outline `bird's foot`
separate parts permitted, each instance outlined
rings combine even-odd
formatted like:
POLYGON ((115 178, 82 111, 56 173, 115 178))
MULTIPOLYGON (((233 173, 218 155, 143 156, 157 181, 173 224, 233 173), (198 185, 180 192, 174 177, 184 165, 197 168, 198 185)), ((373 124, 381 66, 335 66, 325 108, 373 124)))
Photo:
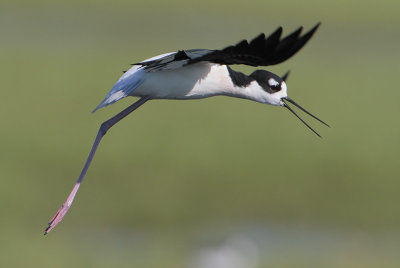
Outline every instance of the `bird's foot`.
POLYGON ((81 183, 76 183, 72 191, 65 202, 57 212, 52 218, 48 224, 48 227, 46 228, 44 233, 45 235, 49 233, 63 218, 70 208, 74 199, 75 196, 79 188, 80 184, 81 183))

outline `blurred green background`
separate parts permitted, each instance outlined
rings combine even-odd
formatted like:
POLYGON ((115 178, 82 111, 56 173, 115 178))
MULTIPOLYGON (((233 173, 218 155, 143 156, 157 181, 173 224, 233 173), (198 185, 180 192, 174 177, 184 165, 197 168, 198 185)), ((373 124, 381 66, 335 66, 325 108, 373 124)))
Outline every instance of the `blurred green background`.
MULTIPOLYGON (((0 267, 234 267, 400 267, 400 201, 399 162, 400 140, 398 79, 400 72, 400 4, 396 1, 227 1, 206 0, 193 2, 179 0, 165 1, 21 1, 0 2, 0 78, 2 96, 0 100, 0 188, 1 214, 0 267), (110 107, 91 113, 129 64, 163 53, 188 48, 220 48, 263 32, 268 34, 281 25, 288 34, 302 24, 307 30, 320 20, 322 24, 315 36, 296 56, 283 64, 267 69, 279 74, 292 70, 288 85, 289 96, 333 126, 326 128, 307 116, 303 116, 325 138, 319 139, 284 109, 232 98, 220 97, 194 101, 151 101, 124 120, 109 132, 102 142, 72 208, 61 224, 47 236, 42 235, 47 222, 66 198, 81 170, 100 124, 133 102, 134 98, 127 98, 110 107)), ((236 66, 236 70, 251 72, 252 68, 236 66)))

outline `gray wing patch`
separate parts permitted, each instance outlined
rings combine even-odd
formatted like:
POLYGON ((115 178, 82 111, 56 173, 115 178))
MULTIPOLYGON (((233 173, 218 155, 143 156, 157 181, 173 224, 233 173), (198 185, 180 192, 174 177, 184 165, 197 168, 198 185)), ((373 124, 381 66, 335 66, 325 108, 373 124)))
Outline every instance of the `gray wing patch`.
POLYGON ((178 69, 189 64, 196 62, 193 61, 215 51, 212 50, 202 49, 191 49, 189 50, 181 50, 177 52, 155 60, 147 61, 142 62, 133 64, 131 65, 140 65, 148 72, 160 71, 165 70, 173 70, 178 69))

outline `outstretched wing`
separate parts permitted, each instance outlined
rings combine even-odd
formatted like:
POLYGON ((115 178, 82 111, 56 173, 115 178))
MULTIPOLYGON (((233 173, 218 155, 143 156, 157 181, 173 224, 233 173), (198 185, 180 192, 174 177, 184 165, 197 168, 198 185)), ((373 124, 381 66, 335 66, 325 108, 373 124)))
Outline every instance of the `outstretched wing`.
POLYGON ((281 39, 282 31, 282 27, 280 27, 268 37, 263 34, 261 34, 249 42, 244 40, 233 46, 227 47, 221 50, 196 49, 186 50, 181 50, 156 60, 145 61, 140 63, 136 63, 133 65, 140 65, 147 71, 171 70, 179 68, 186 65, 206 61, 218 64, 232 65, 235 64, 241 64, 253 66, 265 66, 278 64, 290 58, 306 44, 316 31, 320 24, 320 22, 308 32, 301 36, 302 26, 292 33, 281 39))
POLYGON ((282 27, 279 27, 276 31, 266 38, 264 34, 260 34, 249 43, 246 39, 233 46, 227 47, 221 50, 215 50, 210 53, 192 60, 190 63, 193 63, 201 61, 207 61, 219 64, 224 64, 228 65, 237 64, 243 64, 253 66, 265 66, 278 64, 290 58, 303 47, 316 31, 320 24, 320 22, 308 32, 301 36, 302 26, 295 31, 282 39, 281 40, 282 27))

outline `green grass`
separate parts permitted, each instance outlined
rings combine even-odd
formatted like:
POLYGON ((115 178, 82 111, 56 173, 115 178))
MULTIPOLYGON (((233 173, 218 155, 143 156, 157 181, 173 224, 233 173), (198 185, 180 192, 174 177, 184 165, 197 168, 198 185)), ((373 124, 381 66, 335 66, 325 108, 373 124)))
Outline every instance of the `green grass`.
MULTIPOLYGON (((400 92, 397 88, 400 54, 396 53, 400 44, 398 6, 396 1, 383 1, 377 6, 343 1, 327 4, 309 0, 301 4, 257 1, 253 3, 219 2, 203 1, 189 5, 179 0, 156 3, 121 1, 112 5, 106 2, 78 1, 61 2, 37 1, 35 6, 23 1, 17 4, 2 3, 1 12, 0 74, 2 91, 0 103, 0 191, 2 234, 0 265, 7 267, 49 267, 57 262, 57 267, 110 267, 186 267, 200 239, 206 245, 229 236, 229 232, 205 231, 234 226, 270 225, 313 228, 350 233, 363 233, 341 240, 347 251, 328 250, 318 259, 301 258, 301 249, 287 249, 287 257, 263 258, 259 267, 375 267, 379 264, 398 268, 397 245, 386 237, 396 237, 400 229, 398 163, 400 127, 398 123, 400 92), (301 52, 288 62, 269 69, 279 74, 292 70, 288 85, 289 96, 332 125, 331 130, 304 116, 325 137, 320 140, 285 110, 237 99, 219 97, 197 101, 154 101, 145 105, 110 131, 102 142, 73 207, 62 223, 47 237, 40 236, 46 223, 64 200, 80 172, 100 124, 134 101, 129 98, 94 114, 90 114, 129 64, 160 53, 185 48, 219 48, 243 38, 250 38, 262 31, 269 32, 283 24, 286 34, 302 23, 308 28, 318 21, 324 22, 315 37, 301 52), (371 244, 383 244, 381 248, 367 246, 371 244)), ((248 72, 253 69, 239 66, 235 69, 248 72)))

